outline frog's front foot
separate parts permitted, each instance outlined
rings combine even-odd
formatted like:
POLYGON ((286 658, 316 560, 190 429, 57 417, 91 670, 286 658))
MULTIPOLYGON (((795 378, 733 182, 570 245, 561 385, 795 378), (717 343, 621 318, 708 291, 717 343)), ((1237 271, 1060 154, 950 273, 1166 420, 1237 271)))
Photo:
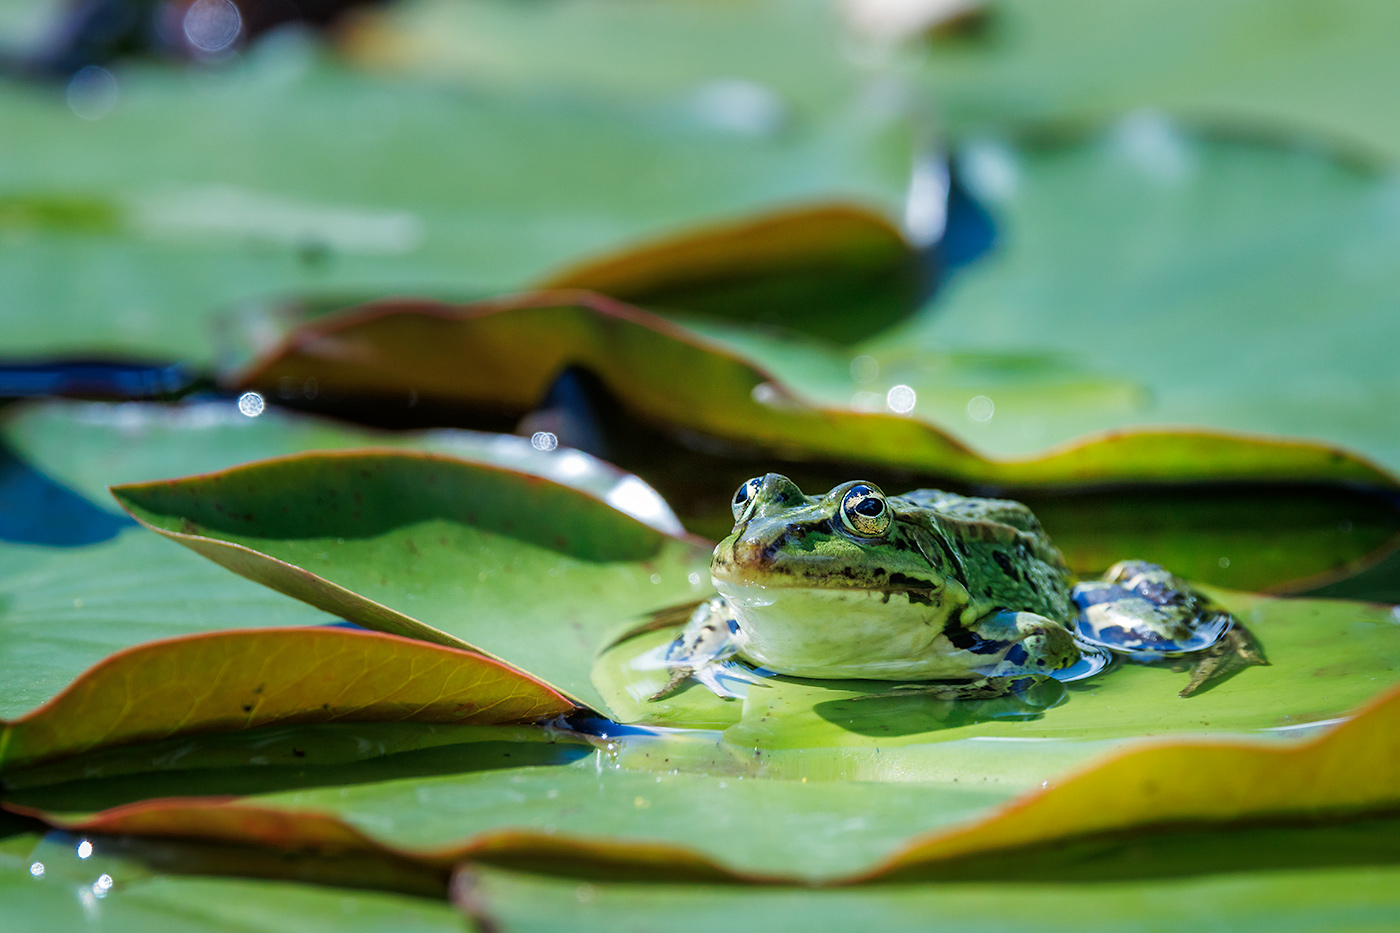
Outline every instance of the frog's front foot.
POLYGON ((715 597, 697 607, 679 636, 666 647, 662 665, 669 673, 668 682, 648 699, 653 701, 662 699, 676 692, 687 680, 695 679, 720 697, 740 698, 742 694, 727 686, 722 675, 724 663, 738 652, 744 644, 744 636, 727 600, 722 597, 715 597))
POLYGON ((1143 561, 1120 561, 1099 580, 1081 583, 1074 588, 1073 599, 1079 610, 1076 633, 1085 640, 1142 663, 1176 660, 1195 661, 1189 682, 1179 695, 1188 696, 1205 684, 1216 681, 1247 665, 1268 663, 1257 640, 1239 620, 1162 567, 1143 561))

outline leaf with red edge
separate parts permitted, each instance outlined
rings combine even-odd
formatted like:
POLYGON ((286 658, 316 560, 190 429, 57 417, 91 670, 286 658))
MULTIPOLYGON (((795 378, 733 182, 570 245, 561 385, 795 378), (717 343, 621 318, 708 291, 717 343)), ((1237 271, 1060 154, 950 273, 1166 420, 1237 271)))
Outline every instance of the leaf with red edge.
POLYGON ((492 654, 549 682, 585 704, 604 708, 591 679, 593 657, 607 638, 639 613, 706 595, 708 543, 663 533, 585 493, 541 478, 444 455, 384 449, 298 454, 184 479, 113 487, 117 500, 145 525, 238 573, 366 627, 492 654))
MULTIPOLYGON (((510 816, 495 812, 479 830, 451 837, 459 813, 449 808, 415 820, 427 829, 407 832, 355 809, 392 788, 323 791, 309 807, 306 794, 238 801, 192 798, 148 801, 80 817, 63 817, 8 803, 5 808, 71 831, 201 839, 287 850, 378 852, 439 869, 463 859, 570 874, 718 881, 852 884, 912 877, 1002 877, 1009 857, 1028 860, 1047 846, 1126 833, 1211 832, 1266 819, 1279 826, 1304 826, 1394 809, 1400 798, 1400 690, 1393 690, 1315 740, 1283 744, 1275 740, 1190 740, 1145 744, 1114 755, 970 822, 941 829, 851 871, 852 851, 839 855, 843 833, 872 849, 866 826, 830 827, 817 844, 799 832, 738 847, 713 810, 726 800, 732 816, 765 813, 788 822, 808 804, 842 797, 884 809, 871 794, 932 795, 935 789, 886 785, 744 782, 741 793, 724 793, 723 782, 681 780, 673 791, 691 802, 690 807, 670 806, 641 820, 628 816, 670 792, 645 775, 609 774, 604 779, 652 789, 612 806, 580 806, 584 799, 598 800, 598 788, 569 788, 559 800, 557 820, 595 827, 593 832, 510 826, 510 816)), ((892 837, 909 828, 911 813, 886 827, 892 837)), ((503 778, 511 788, 525 788, 530 780, 523 774, 503 778)), ((420 802, 435 799, 433 786, 419 789, 420 802)), ((555 775, 556 787, 573 783, 555 775)))
POLYGON ((59 695, 27 715, 5 723, 0 744, 0 768, 11 770, 97 749, 176 736, 225 732, 281 723, 406 721, 471 724, 530 723, 574 711, 574 704, 557 691, 529 675, 483 655, 391 635, 332 627, 315 627, 209 633, 154 642, 118 652, 87 671, 59 695))
POLYGON ((654 310, 705 314, 791 329, 842 342, 860 340, 915 311, 923 296, 925 273, 920 255, 885 218, 853 205, 835 204, 807 207, 689 231, 580 263, 553 275, 536 286, 541 289, 583 289, 654 310))

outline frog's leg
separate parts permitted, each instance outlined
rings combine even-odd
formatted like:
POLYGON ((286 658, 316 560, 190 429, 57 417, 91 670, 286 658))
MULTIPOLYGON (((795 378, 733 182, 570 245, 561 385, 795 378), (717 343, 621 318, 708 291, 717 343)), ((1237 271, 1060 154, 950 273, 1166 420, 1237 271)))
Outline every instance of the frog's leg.
POLYGON ((1071 596, 1080 613, 1075 626, 1080 638, 1142 663, 1172 660, 1196 662, 1189 682, 1179 695, 1188 697, 1202 685, 1249 664, 1267 664, 1260 645, 1238 619, 1158 565, 1136 560, 1116 563, 1100 580, 1079 583, 1071 596))
POLYGON ((663 664, 670 672, 668 683, 648 699, 657 700, 672 694, 688 679, 694 678, 719 696, 735 698, 742 695, 723 685, 718 676, 722 663, 741 650, 745 639, 727 599, 716 596, 697 607, 679 636, 666 648, 663 664))

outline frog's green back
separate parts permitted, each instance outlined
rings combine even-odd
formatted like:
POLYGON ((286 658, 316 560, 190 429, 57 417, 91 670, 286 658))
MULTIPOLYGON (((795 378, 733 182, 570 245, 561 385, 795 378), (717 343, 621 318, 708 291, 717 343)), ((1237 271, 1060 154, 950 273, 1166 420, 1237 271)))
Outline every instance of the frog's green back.
POLYGON ((999 609, 1032 611, 1068 625, 1072 618, 1070 595, 1072 577, 1060 553, 1050 542, 1031 510, 1021 503, 1009 500, 966 497, 940 490, 920 489, 891 499, 898 520, 926 526, 930 533, 942 537, 955 553, 977 615, 999 609))

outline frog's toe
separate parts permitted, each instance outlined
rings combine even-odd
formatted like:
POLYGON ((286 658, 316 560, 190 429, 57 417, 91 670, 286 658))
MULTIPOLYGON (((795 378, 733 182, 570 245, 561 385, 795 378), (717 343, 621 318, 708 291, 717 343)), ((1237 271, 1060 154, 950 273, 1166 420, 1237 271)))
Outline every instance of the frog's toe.
POLYGON ((1247 666, 1268 664, 1260 645, 1249 630, 1237 623, 1209 650, 1202 652, 1192 672, 1188 684, 1179 693, 1179 697, 1188 697, 1204 685, 1222 679, 1247 666))

